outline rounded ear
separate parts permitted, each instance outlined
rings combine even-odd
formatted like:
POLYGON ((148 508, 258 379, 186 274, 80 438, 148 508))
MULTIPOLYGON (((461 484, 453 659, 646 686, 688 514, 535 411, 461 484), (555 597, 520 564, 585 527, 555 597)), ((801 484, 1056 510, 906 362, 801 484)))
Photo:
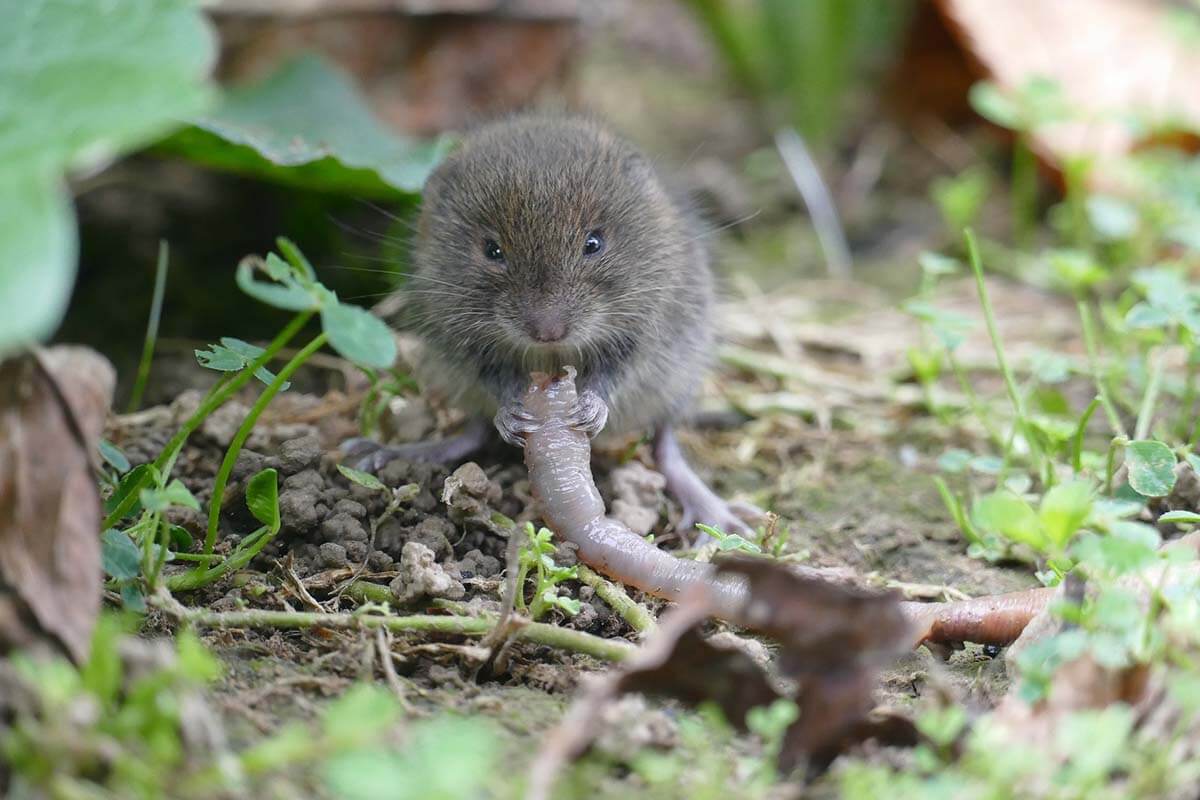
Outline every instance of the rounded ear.
POLYGON ((653 166, 645 156, 639 153, 632 153, 624 157, 621 166, 622 173, 628 177, 635 179, 655 179, 655 172, 653 166))

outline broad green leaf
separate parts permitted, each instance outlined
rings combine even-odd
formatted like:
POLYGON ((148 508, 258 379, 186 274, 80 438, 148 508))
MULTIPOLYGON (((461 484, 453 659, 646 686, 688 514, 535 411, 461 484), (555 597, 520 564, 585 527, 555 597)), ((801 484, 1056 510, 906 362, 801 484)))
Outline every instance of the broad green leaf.
POLYGON ((1176 478, 1174 471, 1176 460, 1174 452, 1164 443, 1152 440, 1131 441, 1126 447, 1125 462, 1128 469, 1128 478, 1130 486, 1140 494, 1149 497, 1160 497, 1168 495, 1174 487, 1176 478))
POLYGON ((130 611, 137 613, 144 613, 146 609, 145 597, 140 586, 134 582, 129 582, 121 585, 120 590, 120 594, 124 607, 130 611))
POLYGON ((0 75, 5 75, 0 94, 0 164, 37 164, 55 171, 64 165, 88 170, 118 154, 156 138, 183 118, 201 111, 211 98, 205 81, 216 55, 215 36, 194 2, 186 0, 40 0, 33 2, 5 1, 0 28, 0 75))
POLYGON ((204 368, 227 372, 238 371, 246 366, 246 360, 241 354, 221 345, 210 345, 208 350, 195 349, 194 353, 198 363, 204 368))
POLYGON ((199 503, 188 489, 182 483, 179 479, 175 479, 163 489, 143 489, 140 494, 140 498, 143 508, 154 513, 165 511, 172 506, 180 506, 200 511, 199 503))
POLYGON ((130 468, 130 463, 128 459, 121 449, 106 439, 101 439, 98 448, 101 457, 120 474, 126 473, 130 468))
POLYGON ((1087 482, 1076 480, 1054 486, 1044 496, 1039 508, 1039 519, 1042 529, 1050 543, 1057 548, 1062 548, 1087 520, 1091 513, 1093 498, 1093 489, 1087 482))
POLYGON ((1200 455, 1190 452, 1186 454, 1186 458, 1193 471, 1200 475, 1200 455))
POLYGON ((359 750, 328 760, 323 771, 326 782, 334 795, 345 800, 373 800, 386 797, 390 800, 464 800, 484 796, 483 787, 496 773, 503 740, 492 725, 477 718, 467 719, 447 715, 411 726, 412 737, 400 753, 391 754, 383 750, 359 750))
POLYGON ((728 534, 717 542, 717 548, 721 551, 740 551, 754 553, 760 553, 761 549, 758 545, 746 539, 738 534, 728 534))
POLYGON ((321 58, 305 56, 286 64, 260 84, 232 89, 213 111, 193 120, 195 127, 179 133, 164 146, 209 166, 252 174, 285 183, 352 194, 391 195, 417 192, 448 147, 449 140, 418 141, 398 135, 375 117, 350 79, 321 58))
POLYGON ((255 518, 269 529, 271 533, 278 532, 281 523, 278 502, 278 492, 277 473, 275 469, 264 469, 253 476, 248 482, 245 493, 247 506, 255 518))
POLYGON ((1043 549, 1046 543, 1046 537, 1041 529, 1038 517, 1031 506, 1022 498, 1008 491, 1001 490, 978 499, 973 508, 973 517, 976 527, 997 533, 1009 540, 1028 545, 1038 550, 1043 549))
POLYGON ((0 352, 48 336, 58 326, 75 280, 77 228, 61 175, 69 169, 90 170, 164 132, 179 119, 202 110, 210 95, 203 81, 215 57, 215 41, 208 24, 192 2, 131 0, 41 0, 34 2, 7 1, 0 6, 0 189, 0 352))
POLYGON ((398 719, 399 709, 397 701, 390 693, 378 687, 366 684, 357 684, 326 708, 323 717, 323 727, 325 735, 335 747, 345 747, 372 741, 384 733, 398 719))
POLYGON ((1108 535, 1088 534, 1080 538, 1072 549, 1073 556, 1083 563, 1119 575, 1141 570, 1158 560, 1158 546, 1161 540, 1156 530, 1149 526, 1140 523, 1124 521, 1114 525, 1108 535))
POLYGON ((395 339, 392 332, 384 322, 365 309, 338 302, 324 305, 321 312, 322 326, 329 337, 330 345, 342 356, 353 362, 383 369, 391 367, 395 360, 397 352, 395 339))
POLYGON ((386 491, 387 487, 375 476, 369 473, 361 471, 340 464, 336 467, 342 475, 352 482, 358 485, 368 489, 380 491, 386 491))
POLYGON ((115 529, 108 529, 101 534, 101 557, 103 569, 109 576, 119 580, 125 580, 135 578, 140 574, 141 553, 137 546, 125 532, 115 529))
MULTIPOLYGON (((57 327, 66 308, 76 273, 77 233, 69 197, 53 169, 20 168, 0 161, 0 356, 33 341, 47 338, 57 327)), ((0 109, 0 129, 6 124, 0 109)), ((4 91, 0 87, 0 103, 4 91)))

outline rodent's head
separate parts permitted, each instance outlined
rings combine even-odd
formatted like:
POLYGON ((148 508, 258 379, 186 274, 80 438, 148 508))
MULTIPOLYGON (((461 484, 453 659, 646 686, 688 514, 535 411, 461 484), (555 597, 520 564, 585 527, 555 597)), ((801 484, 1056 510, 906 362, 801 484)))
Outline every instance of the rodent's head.
POLYGON ((654 306, 654 295, 679 291, 688 242, 684 223, 647 160, 638 151, 597 124, 577 118, 517 117, 488 125, 474 133, 436 170, 427 183, 417 237, 416 270, 410 287, 420 302, 422 326, 450 347, 483 355, 516 355, 527 367, 552 369, 571 360, 631 348, 640 327, 657 324, 646 309, 654 306))

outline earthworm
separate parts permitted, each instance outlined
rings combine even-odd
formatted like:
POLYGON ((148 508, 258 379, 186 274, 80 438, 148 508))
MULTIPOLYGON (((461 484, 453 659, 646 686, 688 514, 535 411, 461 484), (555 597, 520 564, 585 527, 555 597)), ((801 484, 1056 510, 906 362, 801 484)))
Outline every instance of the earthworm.
MULTIPOLYGON (((677 558, 650 543, 607 514, 604 503, 595 485, 590 466, 591 447, 587 434, 572 427, 568 419, 577 397, 573 367, 565 367, 565 377, 555 378, 537 372, 524 398, 526 425, 524 455, 532 489, 545 522, 558 534, 577 547, 579 560, 611 578, 660 598, 676 601, 693 586, 703 585, 708 589, 713 615, 736 624, 748 624, 751 598, 746 580, 740 575, 717 572, 715 565, 677 558)), ((902 602, 901 609, 919 635, 914 643, 971 641, 987 644, 1007 644, 1015 640, 1031 618, 1046 605, 1051 590, 1035 589, 1008 594, 947 603, 902 602)))

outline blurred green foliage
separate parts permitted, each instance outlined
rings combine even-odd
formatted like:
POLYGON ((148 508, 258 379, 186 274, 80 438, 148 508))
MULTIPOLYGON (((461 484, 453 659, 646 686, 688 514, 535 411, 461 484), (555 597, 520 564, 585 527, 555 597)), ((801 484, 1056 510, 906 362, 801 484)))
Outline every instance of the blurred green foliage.
POLYGON ((686 0, 713 40, 735 80, 759 102, 766 124, 772 127, 787 125, 797 128, 812 145, 828 145, 846 120, 849 92, 892 55, 911 12, 912 3, 905 0, 686 0))

